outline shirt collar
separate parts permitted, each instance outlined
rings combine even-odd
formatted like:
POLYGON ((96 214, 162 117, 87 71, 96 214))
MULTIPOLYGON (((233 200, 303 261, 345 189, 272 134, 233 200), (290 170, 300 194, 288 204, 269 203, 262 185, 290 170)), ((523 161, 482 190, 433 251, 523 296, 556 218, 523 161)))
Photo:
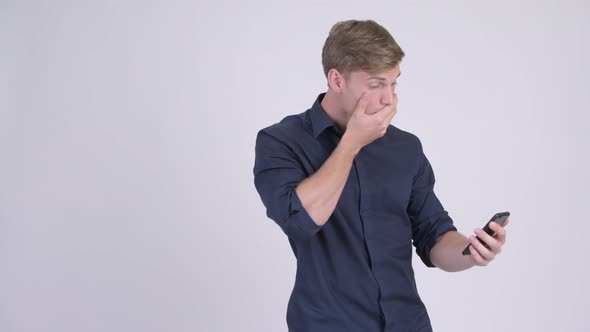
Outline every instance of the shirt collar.
POLYGON ((311 109, 311 120, 313 132, 314 137, 317 138, 326 128, 331 127, 337 128, 332 121, 327 115, 325 111, 321 105, 321 101, 322 101, 326 93, 322 93, 318 95, 318 96, 311 109))

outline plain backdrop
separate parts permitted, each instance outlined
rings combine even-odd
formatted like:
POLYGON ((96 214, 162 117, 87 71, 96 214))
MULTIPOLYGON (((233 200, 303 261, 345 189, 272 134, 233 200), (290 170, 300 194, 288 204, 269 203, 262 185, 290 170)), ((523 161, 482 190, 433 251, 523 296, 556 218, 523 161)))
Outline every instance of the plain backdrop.
POLYGON ((253 184, 254 143, 257 131, 288 115, 305 111, 326 87, 321 65, 321 48, 333 23, 348 19, 374 19, 388 29, 406 53, 398 86, 399 106, 392 124, 419 136, 437 177, 435 191, 459 228, 465 235, 482 226, 495 212, 509 210, 512 214, 505 251, 490 266, 453 274, 425 267, 417 258, 414 262, 419 291, 427 306, 435 331, 588 331, 590 299, 588 263, 590 138, 590 6, 587 1, 222 1, 30 1, 0 0, 0 332, 207 331, 287 331, 285 313, 295 274, 295 258, 281 229, 267 216, 253 184))

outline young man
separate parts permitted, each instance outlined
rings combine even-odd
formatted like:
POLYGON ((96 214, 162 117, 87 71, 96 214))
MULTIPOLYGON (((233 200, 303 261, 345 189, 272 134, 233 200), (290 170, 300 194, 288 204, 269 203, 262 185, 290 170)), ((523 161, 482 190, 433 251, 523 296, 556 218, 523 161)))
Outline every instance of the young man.
POLYGON ((287 236, 297 260, 296 281, 288 304, 287 319, 289 331, 361 331, 365 332, 400 331, 432 331, 431 324, 425 307, 418 295, 411 263, 413 245, 425 265, 449 271, 461 271, 476 265, 484 266, 494 259, 505 242, 505 230, 493 222, 491 228, 498 234, 493 238, 479 229, 475 232, 490 248, 485 247, 473 236, 467 238, 459 233, 433 191, 435 180, 432 168, 417 137, 390 124, 397 111, 397 97, 395 90, 404 53, 386 29, 373 21, 344 21, 336 24, 331 30, 323 48, 322 60, 328 84, 327 92, 319 95, 312 108, 303 113, 286 117, 281 122, 261 130, 257 135, 254 173, 256 187, 267 210, 267 215, 279 225, 287 236), (468 243, 472 244, 469 255, 463 257, 462 252, 468 243))

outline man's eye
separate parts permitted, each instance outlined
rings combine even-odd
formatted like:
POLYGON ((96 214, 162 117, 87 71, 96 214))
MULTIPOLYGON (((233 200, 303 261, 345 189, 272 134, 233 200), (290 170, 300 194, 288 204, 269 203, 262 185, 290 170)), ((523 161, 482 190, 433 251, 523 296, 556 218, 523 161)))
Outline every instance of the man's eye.
POLYGON ((380 88, 383 86, 381 85, 370 85, 369 88, 371 89, 375 89, 380 88))

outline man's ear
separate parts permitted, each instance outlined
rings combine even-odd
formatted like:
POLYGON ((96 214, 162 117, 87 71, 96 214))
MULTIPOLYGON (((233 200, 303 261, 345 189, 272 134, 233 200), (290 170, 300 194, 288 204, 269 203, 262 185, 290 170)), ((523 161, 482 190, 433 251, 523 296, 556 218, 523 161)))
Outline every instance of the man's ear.
POLYGON ((329 85, 330 89, 338 93, 341 92, 345 85, 345 79, 343 75, 336 69, 333 68, 329 70, 327 77, 328 83, 328 87, 329 85))

